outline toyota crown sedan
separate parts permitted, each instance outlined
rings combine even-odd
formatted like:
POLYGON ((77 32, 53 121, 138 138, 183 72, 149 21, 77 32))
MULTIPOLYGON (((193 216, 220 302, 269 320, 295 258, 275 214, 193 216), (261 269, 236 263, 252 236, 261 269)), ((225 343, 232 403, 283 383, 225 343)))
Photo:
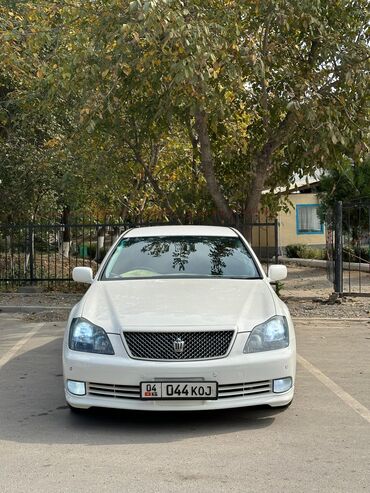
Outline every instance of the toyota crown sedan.
POLYGON ((76 267, 73 272, 74 281, 92 284, 81 300, 72 310, 65 333, 63 348, 63 369, 66 400, 72 410, 99 407, 141 410, 206 410, 261 405, 276 407, 288 406, 293 399, 296 362, 295 334, 288 308, 276 295, 270 283, 286 278, 286 266, 271 265, 267 276, 251 247, 235 228, 210 226, 158 226, 131 229, 122 234, 107 254, 95 277, 89 267, 76 267))

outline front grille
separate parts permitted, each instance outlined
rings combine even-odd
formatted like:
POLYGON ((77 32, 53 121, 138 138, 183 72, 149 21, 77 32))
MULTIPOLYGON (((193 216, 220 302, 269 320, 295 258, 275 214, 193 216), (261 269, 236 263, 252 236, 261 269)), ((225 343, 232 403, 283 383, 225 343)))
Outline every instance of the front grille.
POLYGON ((123 334, 130 354, 133 358, 148 360, 188 360, 211 359, 223 357, 228 353, 233 337, 235 331, 204 331, 200 332, 126 332, 123 334))

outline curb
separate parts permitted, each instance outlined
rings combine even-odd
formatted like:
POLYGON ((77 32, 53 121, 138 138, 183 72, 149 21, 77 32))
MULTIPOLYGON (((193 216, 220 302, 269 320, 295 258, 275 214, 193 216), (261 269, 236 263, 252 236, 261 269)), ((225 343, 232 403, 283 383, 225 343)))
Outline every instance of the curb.
MULTIPOLYGON (((363 322, 370 323, 370 318, 358 317, 360 318, 346 317, 341 318, 339 317, 320 317, 316 316, 310 317, 309 316, 305 317, 296 317, 292 316, 293 321, 296 322, 305 322, 324 321, 329 322, 327 321, 338 322, 346 322, 344 321, 353 322, 363 322)), ((327 328, 329 327, 325 327, 325 329, 327 328)))
POLYGON ((28 313, 30 312, 35 313, 51 311, 70 311, 72 307, 48 306, 43 306, 35 305, 37 306, 27 305, 20 306, 8 305, 0 306, 0 313, 28 313))
MULTIPOLYGON (((283 264, 294 264, 302 266, 322 268, 327 269, 327 260, 308 259, 292 258, 283 257, 279 257, 279 258, 283 264)), ((370 264, 359 263, 353 262, 343 262, 343 270, 350 270, 354 272, 359 271, 363 272, 370 273, 370 264)))

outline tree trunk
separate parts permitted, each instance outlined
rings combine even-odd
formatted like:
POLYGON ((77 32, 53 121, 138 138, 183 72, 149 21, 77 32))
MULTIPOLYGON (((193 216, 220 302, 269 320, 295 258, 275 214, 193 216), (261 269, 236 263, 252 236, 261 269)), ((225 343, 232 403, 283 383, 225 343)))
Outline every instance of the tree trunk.
POLYGON ((12 237, 10 233, 6 235, 5 240, 6 247, 5 250, 6 260, 9 255, 10 273, 10 277, 13 278, 14 276, 14 267, 13 256, 12 241, 12 237))
MULTIPOLYGON (((253 223, 258 222, 259 212, 259 208, 263 189, 268 173, 269 160, 265 162, 258 160, 256 165, 256 169, 254 177, 249 187, 248 195, 245 204, 241 227, 243 233, 250 244, 252 241, 252 237, 253 223)), ((264 159, 268 159, 267 155, 264 159)))
MULTIPOLYGON (((14 269, 13 248, 13 235, 14 233, 11 227, 12 221, 12 216, 9 214, 7 217, 7 222, 9 226, 6 230, 5 243, 5 254, 7 258, 9 255, 10 271, 10 277, 13 278, 15 273, 14 269)), ((5 277, 8 277, 7 273, 5 277)))
MULTIPOLYGON (((254 153, 254 176, 249 188, 249 192, 244 205, 243 217, 238 225, 246 236, 247 240, 251 242, 252 230, 252 223, 257 221, 258 216, 259 206, 263 189, 268 175, 272 171, 272 160, 274 152, 282 146, 288 138, 292 129, 297 123, 297 115, 293 112, 288 112, 285 117, 274 131, 268 131, 265 143, 261 149, 256 149, 254 153)), ((235 215, 225 197, 215 174, 214 163, 214 158, 212 152, 209 135, 207 116, 205 112, 201 107, 197 107, 195 113, 195 121, 200 147, 201 165, 207 184, 208 190, 216 206, 218 212, 224 221, 233 224, 237 222, 235 215)))
POLYGON ((296 116, 294 112, 289 112, 281 122, 274 132, 270 136, 260 151, 255 153, 254 164, 254 176, 249 187, 249 191, 244 205, 243 224, 243 232, 250 243, 252 239, 252 223, 256 222, 258 217, 260 201, 267 177, 273 170, 273 166, 272 162, 274 152, 283 146, 287 140, 293 127, 297 124, 296 116))
POLYGON ((30 276, 31 284, 33 283, 35 275, 34 269, 35 247, 35 234, 33 226, 34 217, 32 216, 30 225, 29 225, 27 233, 27 242, 24 269, 25 276, 29 267, 30 270, 30 276))
POLYGON ((120 228, 118 226, 114 226, 113 229, 112 240, 112 244, 114 244, 117 240, 120 235, 120 228))
POLYGON ((61 252, 63 256, 67 258, 69 257, 71 241, 71 230, 69 225, 70 223, 70 210, 69 206, 65 206, 62 213, 62 223, 64 226, 62 238, 61 252))
POLYGON ((200 146, 201 166, 207 184, 208 190, 222 219, 232 225, 235 221, 234 214, 225 197, 215 174, 214 161, 209 135, 207 116, 204 110, 198 107, 197 108, 195 114, 195 122, 200 146))
POLYGON ((98 229, 98 230, 95 259, 94 260, 98 263, 100 263, 102 259, 102 251, 104 247, 105 243, 105 227, 103 226, 98 229))
POLYGON ((199 158, 198 138, 197 137, 194 133, 191 123, 191 119, 189 118, 186 123, 189 138, 191 142, 192 148, 192 167, 191 165, 192 176, 194 184, 198 183, 198 174, 197 162, 199 158))

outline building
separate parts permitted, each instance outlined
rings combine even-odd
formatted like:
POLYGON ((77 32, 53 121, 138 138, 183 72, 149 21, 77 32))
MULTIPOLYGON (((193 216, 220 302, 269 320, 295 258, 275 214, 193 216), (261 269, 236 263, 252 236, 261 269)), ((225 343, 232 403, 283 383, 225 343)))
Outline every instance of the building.
MULTIPOLYGON (((287 198, 287 207, 278 213, 277 217, 278 223, 278 230, 277 234, 279 255, 285 255, 285 249, 288 245, 299 244, 322 248, 326 247, 326 237, 325 226, 320 220, 318 213, 320 203, 318 193, 321 172, 318 172, 313 175, 300 178, 296 176, 294 181, 289 188, 288 193, 285 187, 280 187, 274 190, 274 194, 284 194, 287 198)), ((273 257, 276 253, 276 233, 270 220, 266 219, 264 215, 260 213, 260 226, 253 228, 252 241, 252 246, 258 253, 260 258, 273 257), (270 224, 263 225, 264 220, 270 224)), ((263 193, 270 193, 267 190, 263 193)))
MULTIPOLYGON (((307 176, 301 179, 297 178, 290 188, 290 192, 288 198, 290 204, 287 211, 280 211, 278 215, 279 227, 279 245, 283 250, 287 245, 296 244, 300 244, 309 245, 317 247, 324 247, 326 243, 325 225, 320 220, 318 213, 320 202, 317 194, 320 181, 320 174, 318 173, 312 176, 307 176)), ((287 191, 281 189, 275 193, 284 193, 287 191)))

